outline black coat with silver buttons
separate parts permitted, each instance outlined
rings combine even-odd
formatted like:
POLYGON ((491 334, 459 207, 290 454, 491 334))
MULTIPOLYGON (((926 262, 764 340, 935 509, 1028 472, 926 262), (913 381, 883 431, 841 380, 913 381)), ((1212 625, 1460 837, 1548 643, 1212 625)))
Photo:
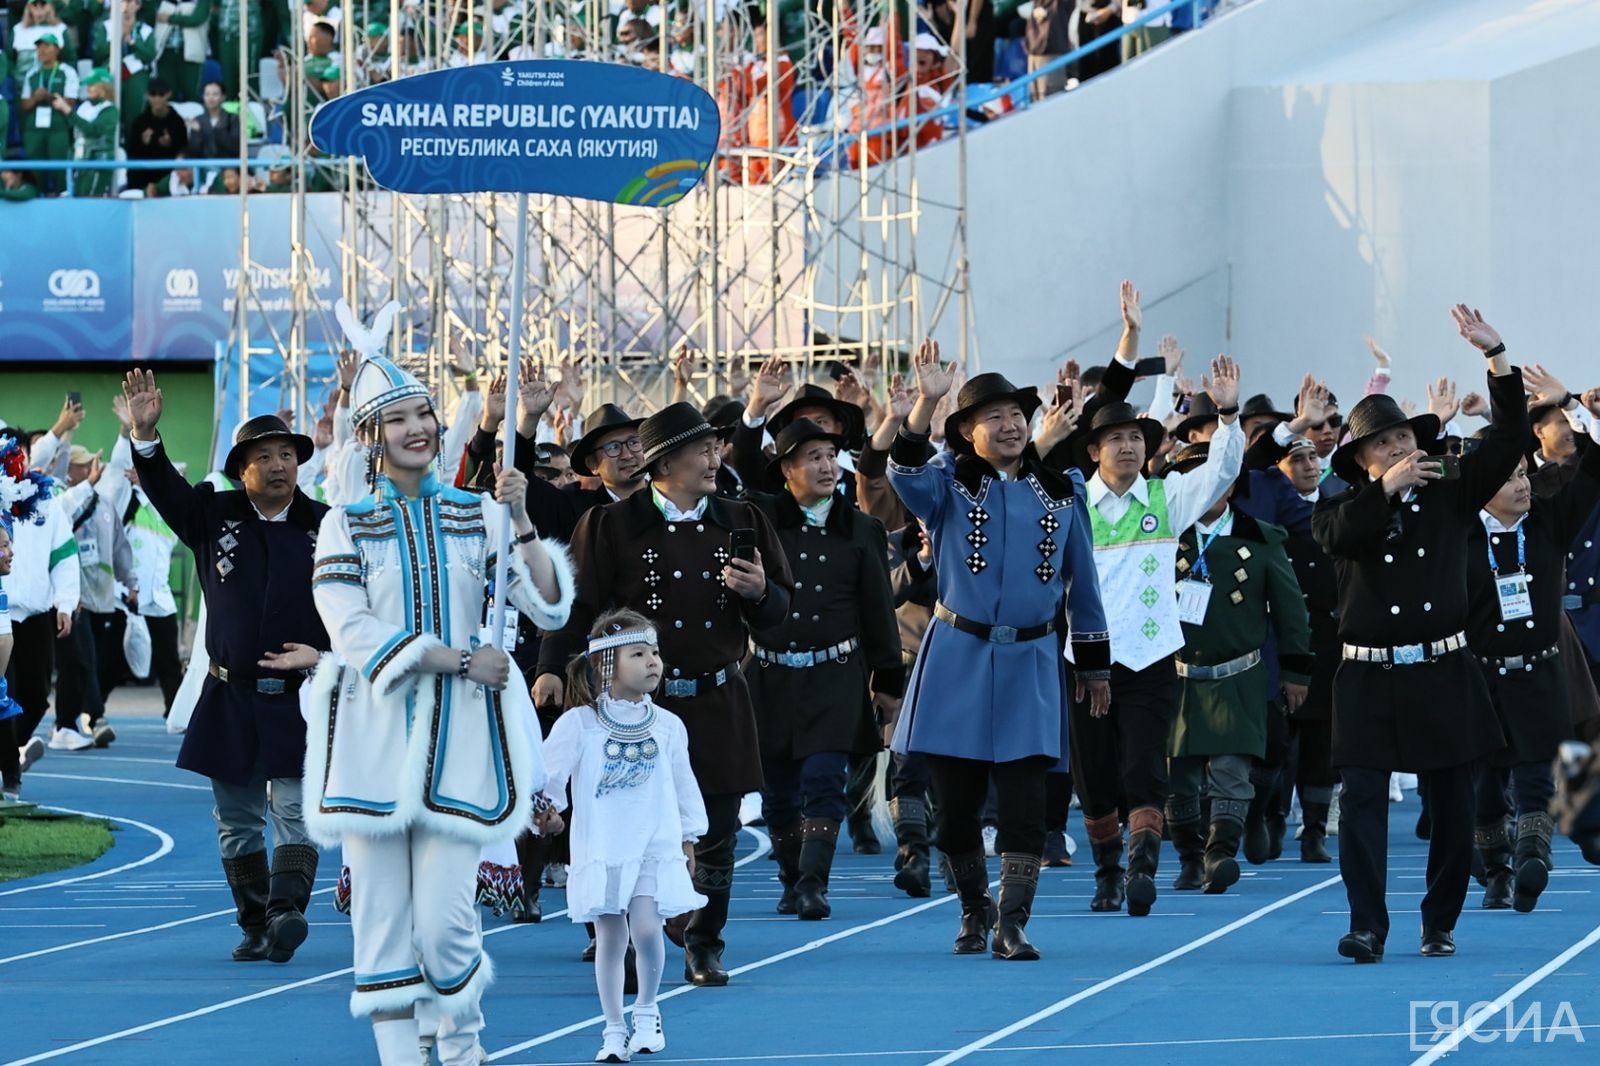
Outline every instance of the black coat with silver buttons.
MULTIPOLYGON (((1364 481, 1339 496, 1320 501, 1312 518, 1315 536, 1338 570, 1341 642, 1373 649, 1438 641, 1466 631, 1469 619, 1468 596, 1469 537, 1481 524, 1478 513, 1506 481, 1522 455, 1529 430, 1520 370, 1487 380, 1492 413, 1491 432, 1476 451, 1461 459, 1459 480, 1433 480, 1407 500, 1389 499, 1380 482, 1364 481)), ((1500 725, 1476 660, 1465 649, 1409 666, 1343 660, 1334 679, 1332 765, 1419 772, 1461 765, 1494 753, 1504 746, 1500 725)))
POLYGON ((820 752, 870 753, 880 749, 868 688, 898 698, 903 687, 904 668, 889 573, 886 536, 881 522, 836 499, 823 526, 809 526, 791 494, 752 494, 751 499, 773 523, 795 577, 795 590, 788 612, 777 625, 755 629, 752 640, 760 648, 780 653, 810 652, 857 640, 860 646, 842 658, 811 666, 793 667, 751 659, 746 665, 764 757, 799 760, 820 752))
POLYGON ((786 616, 794 586, 785 553, 766 515, 748 502, 710 496, 701 520, 668 522, 646 488, 623 500, 585 512, 570 542, 576 577, 575 599, 567 627, 544 638, 539 671, 563 674, 572 657, 582 652, 595 619, 609 609, 626 606, 651 618, 657 629, 666 682, 696 678, 734 667, 730 680, 686 698, 656 693, 657 702, 683 719, 689 734, 691 764, 703 794, 743 794, 762 787, 755 723, 747 683, 737 668, 747 652, 749 630, 770 627, 786 616), (730 558, 731 531, 751 527, 767 579, 767 592, 759 603, 745 600, 722 584, 721 572, 730 558))
POLYGON ((1547 657, 1550 649, 1561 647, 1563 576, 1567 545, 1600 501, 1600 448, 1590 448, 1571 479, 1553 495, 1536 499, 1521 524, 1532 618, 1503 620, 1489 557, 1492 553, 1502 577, 1519 570, 1515 532, 1488 533, 1480 520, 1470 539, 1468 564, 1470 600, 1469 643, 1483 670, 1509 743, 1497 761, 1509 764, 1552 761, 1561 742, 1572 737, 1568 674, 1562 655, 1547 657), (1523 663, 1496 661, 1510 657, 1522 657, 1523 663))

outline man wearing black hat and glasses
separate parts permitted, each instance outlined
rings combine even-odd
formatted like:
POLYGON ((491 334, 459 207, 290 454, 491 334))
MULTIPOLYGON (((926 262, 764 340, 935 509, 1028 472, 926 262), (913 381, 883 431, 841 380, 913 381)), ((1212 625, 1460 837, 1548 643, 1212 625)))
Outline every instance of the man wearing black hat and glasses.
MULTIPOLYGON (((1529 433, 1520 372, 1511 366, 1498 333, 1475 311, 1461 304, 1451 311, 1461 336, 1489 358, 1490 433, 1473 453, 1449 464, 1437 457, 1443 449, 1439 416, 1427 414, 1408 419, 1391 397, 1368 395, 1350 412, 1350 440, 1334 454, 1333 470, 1353 488, 1317 505, 1314 534, 1338 568, 1342 661, 1333 684, 1333 760, 1343 779, 1339 858, 1351 910, 1349 932, 1339 941, 1339 954, 1360 963, 1381 962, 1390 923, 1386 904, 1388 784, 1391 771, 1416 771, 1427 789, 1432 817, 1426 894, 1421 903, 1421 954, 1436 957, 1454 955, 1453 930, 1465 900, 1473 841, 1473 763, 1503 748, 1503 737, 1481 669, 1467 648, 1469 532, 1519 462, 1529 433)), ((1503 608, 1515 612, 1519 603, 1507 599, 1503 608)))
POLYGON ((753 632, 750 683, 760 738, 764 779, 763 811, 785 889, 777 911, 816 921, 832 914, 826 893, 839 828, 849 813, 846 797, 847 758, 850 754, 874 756, 881 746, 874 728, 873 704, 897 711, 904 676, 883 525, 837 497, 838 457, 844 439, 801 417, 779 432, 768 476, 785 486, 779 494, 754 494, 750 499, 770 518, 797 582, 788 617, 753 632))
POLYGON ((668 931, 686 947, 685 979, 697 985, 726 985, 728 976, 721 960, 731 890, 740 799, 763 784, 751 697, 741 667, 752 631, 767 631, 788 618, 794 582, 773 526, 755 505, 716 496, 720 451, 719 433, 692 404, 677 402, 643 421, 637 432, 643 446, 638 465, 651 476, 650 484, 623 500, 585 512, 571 540, 577 578, 576 598, 567 627, 545 638, 539 667, 548 677, 585 649, 590 626, 601 611, 624 606, 646 614, 656 625, 666 675, 657 701, 683 719, 688 730, 691 762, 706 805, 710 826, 696 847, 694 882, 709 903, 668 931))
POLYGON ((234 960, 286 962, 308 933, 304 913, 318 864, 318 851, 308 837, 300 810, 306 729, 296 693, 330 642, 312 599, 311 580, 316 535, 328 507, 309 498, 297 488, 298 467, 312 455, 313 443, 270 414, 240 424, 222 471, 243 490, 218 493, 209 483, 192 486, 173 468, 156 429, 164 406, 152 371, 129 372, 123 386, 131 424, 130 439, 141 488, 164 521, 195 556, 196 573, 207 603, 205 645, 211 666, 184 737, 176 765, 211 778, 222 861, 244 937, 233 953, 234 960), (276 847, 269 870, 263 829, 269 813, 276 847))
POLYGON ((1067 756, 1067 677, 1061 656, 1063 612, 1070 629, 1078 694, 1102 714, 1108 703, 1108 637, 1093 563, 1085 494, 1077 473, 1051 469, 1038 457, 1068 438, 1081 412, 1081 400, 1055 407, 1045 416, 1037 440, 1031 440, 1030 421, 1041 405, 1034 388, 1018 389, 998 373, 980 374, 965 385, 944 428, 950 453, 929 459, 928 437, 934 409, 953 384, 955 367, 940 363, 938 344, 927 339, 913 357, 919 395, 891 450, 889 478, 906 507, 926 524, 934 555, 939 598, 912 673, 891 746, 897 754, 926 753, 937 804, 937 845, 949 858, 963 907, 955 953, 982 954, 993 926, 993 956, 1009 960, 1037 960, 1039 953, 1025 936, 1046 839, 1046 775, 1067 756), (980 819, 991 782, 997 797, 1001 877, 998 907, 990 898, 980 819))
POLYGON ((1080 700, 1072 705, 1073 774, 1096 866, 1096 889, 1090 909, 1105 912, 1120 910, 1125 898, 1130 916, 1147 916, 1156 898, 1155 880, 1168 793, 1167 743, 1178 691, 1173 655, 1185 645, 1181 620, 1203 617, 1205 604, 1199 596, 1180 607, 1176 585, 1177 538, 1220 499, 1239 475, 1245 442, 1238 421, 1238 368, 1231 359, 1219 355, 1203 383, 1217 409, 1218 428, 1211 437, 1207 460, 1192 470, 1149 481, 1140 473, 1163 441, 1164 427, 1123 403, 1108 404, 1096 412, 1078 448, 1080 466, 1095 472, 1086 485, 1096 565, 1110 633, 1112 702, 1108 713, 1080 700), (1119 807, 1128 810, 1128 863, 1124 885, 1119 807))

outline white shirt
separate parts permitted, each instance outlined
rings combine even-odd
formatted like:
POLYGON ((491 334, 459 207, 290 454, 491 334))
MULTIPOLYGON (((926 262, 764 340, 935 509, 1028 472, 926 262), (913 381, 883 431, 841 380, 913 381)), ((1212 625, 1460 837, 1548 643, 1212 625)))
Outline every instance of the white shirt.
MULTIPOLYGON (((1186 473, 1170 472, 1163 478, 1170 528, 1178 534, 1196 523, 1239 475, 1244 451, 1244 437, 1236 418, 1232 423, 1221 423, 1211 440, 1207 462, 1186 473)), ((1119 497, 1097 471, 1087 483, 1089 501, 1107 522, 1114 524, 1126 514, 1135 498, 1142 506, 1149 502, 1148 484, 1142 475, 1137 476, 1128 492, 1119 497)))
POLYGON ((652 486, 650 490, 657 505, 669 522, 699 521, 703 516, 710 497, 702 497, 694 508, 687 510, 680 509, 675 503, 652 486))

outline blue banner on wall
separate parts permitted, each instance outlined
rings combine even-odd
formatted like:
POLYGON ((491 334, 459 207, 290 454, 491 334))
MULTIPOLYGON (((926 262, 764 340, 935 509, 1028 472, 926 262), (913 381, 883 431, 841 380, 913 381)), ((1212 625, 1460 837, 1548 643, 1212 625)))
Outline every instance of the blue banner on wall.
MULTIPOLYGON (((0 361, 55 360, 213 361, 216 343, 228 341, 239 274, 240 201, 233 197, 196 197, 140 201, 54 199, 4 206, 4 237, 0 239, 0 361)), ((292 318, 291 197, 282 194, 249 197, 252 272, 249 322, 256 341, 274 330, 286 337, 292 318)), ((339 292, 337 243, 340 223, 338 194, 307 196, 305 255, 300 262, 313 300, 329 313, 307 315, 307 344, 338 340, 330 309, 339 292)))
POLYGON ((553 194, 648 206, 664 206, 681 198, 701 180, 717 147, 721 126, 715 99, 691 82, 668 75, 617 64, 569 60, 542 60, 482 64, 412 76, 366 88, 322 105, 312 118, 311 139, 324 153, 362 157, 378 184, 405 193, 521 192, 553 194))

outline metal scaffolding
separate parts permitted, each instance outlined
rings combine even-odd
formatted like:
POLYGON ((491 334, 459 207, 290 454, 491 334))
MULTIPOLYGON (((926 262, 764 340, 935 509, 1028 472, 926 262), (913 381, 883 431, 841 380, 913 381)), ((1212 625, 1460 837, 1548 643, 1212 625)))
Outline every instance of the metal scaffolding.
MULTIPOLYGON (((532 196, 522 349, 552 369, 570 361, 585 383, 589 408, 606 400, 649 410, 663 404, 672 386, 671 351, 684 342, 704 355, 688 393, 697 403, 726 388, 727 374, 777 355, 796 364, 807 380, 833 359, 882 369, 878 387, 941 320, 958 319, 958 361, 975 356, 966 271, 964 180, 956 203, 930 203, 919 194, 916 112, 916 67, 899 47, 916 34, 903 6, 872 0, 858 11, 830 0, 809 0, 766 20, 724 0, 679 0, 664 7, 631 4, 656 36, 645 40, 627 0, 554 0, 469 7, 461 0, 388 1, 389 54, 372 56, 350 2, 343 8, 341 90, 467 62, 538 58, 631 62, 691 79, 717 98, 723 121, 723 141, 706 181, 670 208, 656 209, 547 196, 532 196), (871 121, 872 76, 862 65, 863 40, 872 25, 887 30, 887 99, 909 118, 882 126, 871 121), (951 247, 919 247, 919 223, 930 211, 955 213, 951 247), (893 161, 853 168, 864 125, 875 129, 872 157, 893 161)), ((344 297, 364 321, 390 298, 407 308, 395 325, 394 350, 436 388, 447 392, 449 352, 463 341, 494 367, 505 362, 515 214, 511 195, 419 197, 378 190, 358 163, 318 161, 305 138, 317 98, 304 75, 304 43, 295 43, 284 98, 263 102, 280 113, 295 160, 291 328, 263 334, 243 269, 232 341, 246 354, 273 353, 282 358, 284 406, 308 412, 319 390, 306 382, 303 355, 309 324, 327 322, 306 280, 316 270, 337 269, 344 297), (332 186, 341 200, 338 263, 317 262, 306 236, 312 190, 332 186)), ((965 166, 967 116, 963 107, 950 107, 941 165, 965 166)), ((947 102, 964 100, 965 76, 956 72, 937 87, 947 102)), ((250 263, 248 220, 241 227, 240 261, 250 263)))

